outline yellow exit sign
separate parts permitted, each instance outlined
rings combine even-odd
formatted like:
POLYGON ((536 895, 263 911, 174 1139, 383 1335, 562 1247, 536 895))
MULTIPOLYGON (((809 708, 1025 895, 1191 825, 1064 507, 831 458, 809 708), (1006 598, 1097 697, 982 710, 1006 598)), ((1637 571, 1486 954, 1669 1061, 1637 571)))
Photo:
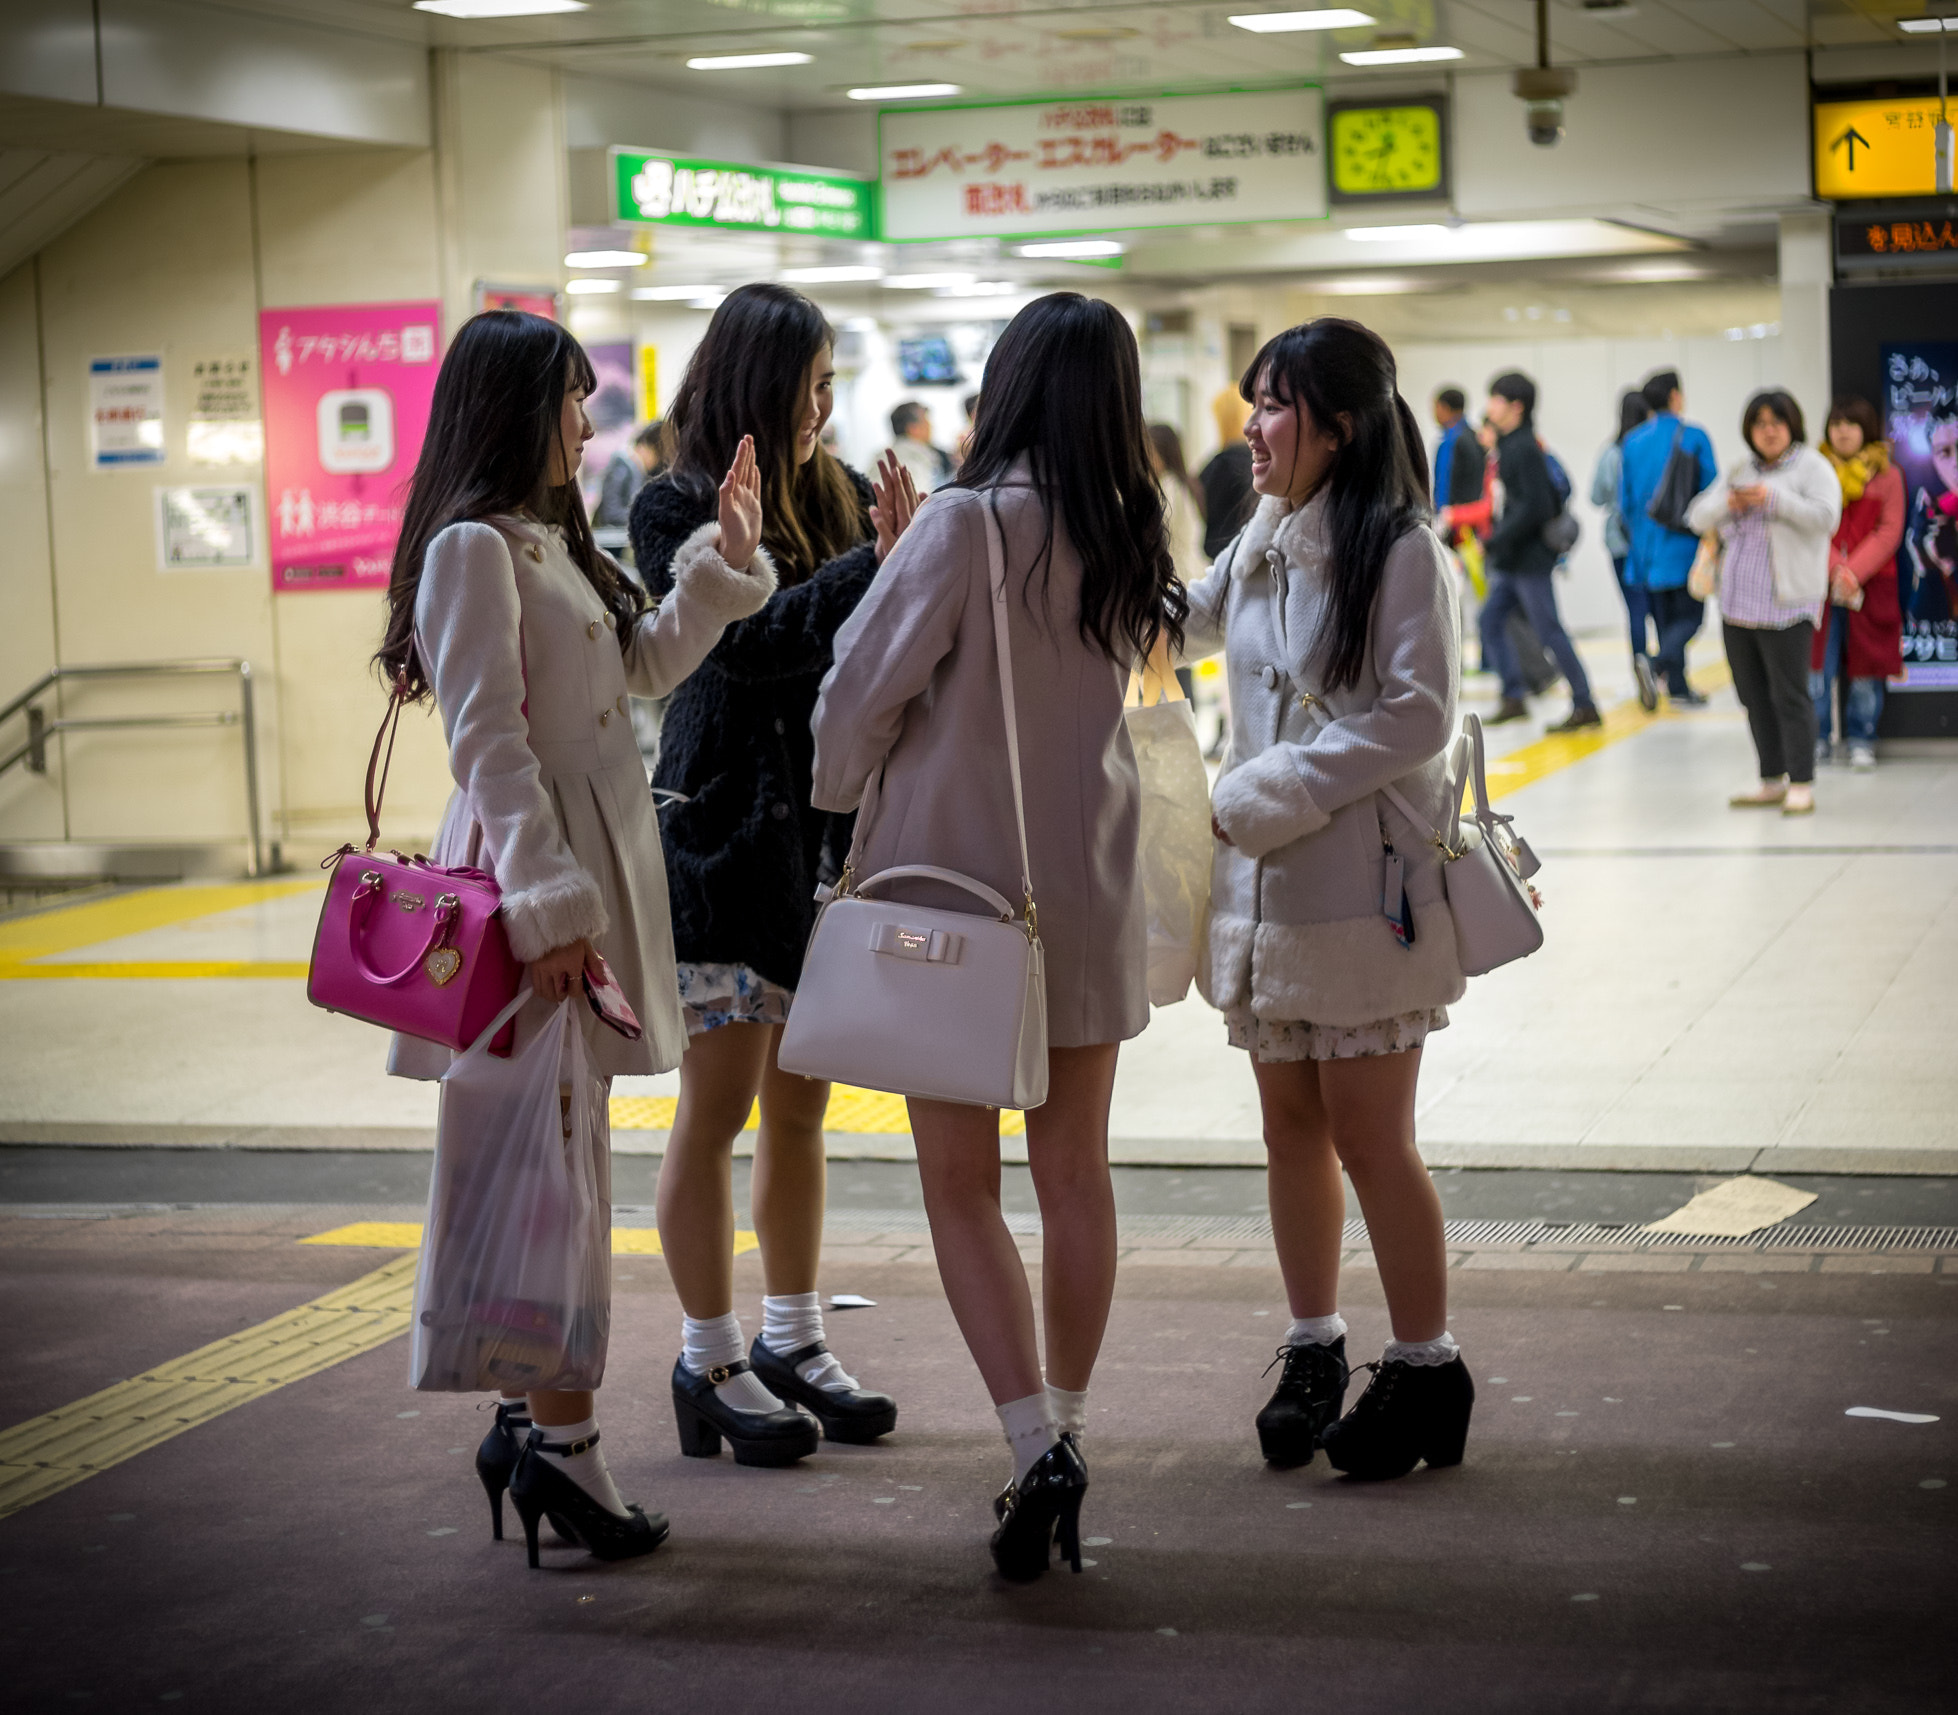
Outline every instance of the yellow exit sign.
POLYGON ((1936 96, 1820 103, 1814 106, 1814 175, 1817 198, 1829 200, 1936 194, 1934 140, 1941 104, 1936 96))

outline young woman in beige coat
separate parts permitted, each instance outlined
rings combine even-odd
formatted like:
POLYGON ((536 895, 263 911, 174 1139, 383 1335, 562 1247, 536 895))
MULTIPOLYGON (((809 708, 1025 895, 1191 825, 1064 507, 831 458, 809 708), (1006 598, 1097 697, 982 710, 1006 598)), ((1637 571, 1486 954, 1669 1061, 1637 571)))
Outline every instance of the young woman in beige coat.
MULTIPOLYGON (((998 1111, 916 1099, 909 1106, 939 1270, 956 1318, 991 1393, 1014 1456, 1014 1481, 1000 1497, 993 1555, 1003 1575, 1026 1580, 1046 1569, 1056 1528, 1077 1569, 1086 1395, 1112 1297, 1117 1241, 1106 1130, 1119 1044, 1147 1024, 1145 920, 1137 857, 1140 786, 1121 711, 1128 672, 1164 629, 1176 640, 1184 607, 1147 458, 1135 339, 1110 305, 1065 292, 1034 301, 1011 322, 988 361, 975 439, 955 484, 930 496, 843 630, 815 714, 814 805, 837 812, 855 808, 880 770, 883 785, 855 862, 860 875, 903 863, 951 866, 1017 899, 1022 881, 993 628, 988 516, 1001 528, 1033 894, 1045 953, 1050 1081, 1047 1103, 1027 1114, 1027 1155, 1043 1215, 1044 1386, 1027 1277, 1001 1213, 998 1111)), ((926 883, 896 884, 912 902, 970 910, 969 897, 926 883)))
POLYGON ((1201 992, 1225 1014, 1231 1042, 1250 1052, 1263 1110, 1273 1233, 1292 1313, 1281 1382, 1256 1424, 1267 1460, 1300 1466, 1322 1445, 1339 1470, 1377 1478, 1460 1461, 1474 1389, 1447 1325, 1446 1263, 1440 1202, 1414 1144, 1415 1094, 1423 1041, 1465 989, 1433 831, 1451 820, 1443 752, 1454 735, 1459 674, 1454 583, 1429 519, 1425 453, 1412 413, 1396 391, 1394 358, 1380 337, 1352 322, 1328 317, 1282 333, 1261 351, 1244 378, 1258 513, 1190 596, 1191 651, 1225 647, 1234 715, 1231 753, 1212 795, 1218 847, 1201 992), (1395 1333, 1362 1400, 1338 1422, 1348 1376, 1337 1294, 1344 1208, 1342 1166, 1361 1201, 1395 1333), (1420 814, 1412 822, 1383 795, 1390 785, 1420 814))
MULTIPOLYGON (((438 864, 479 867, 498 881, 506 930, 536 998, 517 1018, 519 1047, 603 959, 645 1028, 637 1042, 604 1027, 581 1001, 575 1011, 599 1085, 586 1093, 601 1134, 611 1076, 668 1071, 685 1048, 658 826, 628 714, 627 695, 663 696, 697 667, 729 624, 761 608, 776 582, 760 543, 762 511, 752 447, 744 443, 720 489, 718 529, 677 570, 674 593, 653 613, 615 562, 595 547, 576 484, 595 374, 581 346, 552 321, 501 309, 466 322, 443 361, 395 555, 380 666, 416 700, 433 695, 443 720, 456 789, 430 853, 438 864)), ((647 1553, 666 1536, 666 1520, 623 1505, 598 1449, 593 1394, 587 1391, 505 1397, 476 1461, 501 1533, 501 1492, 510 1488, 534 1546, 537 1515, 605 1560, 647 1553)), ((443 1047, 398 1036, 389 1068, 400 1076, 439 1078, 452 1059, 443 1047)), ((438 1153, 470 1142, 437 1133, 438 1153)))

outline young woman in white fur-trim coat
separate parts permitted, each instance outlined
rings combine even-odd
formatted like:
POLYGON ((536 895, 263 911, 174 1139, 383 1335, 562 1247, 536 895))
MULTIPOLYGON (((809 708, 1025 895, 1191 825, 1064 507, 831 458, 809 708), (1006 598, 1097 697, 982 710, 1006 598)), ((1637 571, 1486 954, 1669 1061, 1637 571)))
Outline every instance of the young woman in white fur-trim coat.
POLYGON ((1258 512, 1190 595, 1187 654, 1225 647, 1233 718, 1231 754, 1212 795, 1217 854, 1200 992, 1224 1013, 1231 1042, 1249 1051, 1262 1102, 1273 1232, 1294 1320, 1281 1350, 1283 1377, 1257 1423, 1264 1456, 1278 1466, 1303 1465, 1320 1445, 1341 1471, 1383 1478, 1460 1461, 1474 1389, 1447 1325, 1445 1256, 1440 1201, 1415 1147, 1415 1093, 1423 1042, 1465 990, 1433 832, 1448 821, 1445 751, 1454 733, 1459 682, 1459 614, 1445 555, 1432 531, 1423 446, 1384 341, 1356 323, 1327 317, 1281 333, 1259 353, 1243 381, 1258 512), (1395 1334, 1360 1402, 1340 1419, 1349 1374, 1337 1294, 1344 1208, 1342 1167, 1360 1197, 1395 1334), (1421 813, 1416 826, 1380 794, 1390 784, 1421 813))
MULTIPOLYGON (((574 1011, 598 1079, 582 1098, 602 1124, 612 1075, 671 1070, 685 1047, 659 833, 626 695, 663 696, 698 667, 728 625, 763 607, 777 581, 761 546, 762 504, 752 445, 744 441, 720 489, 718 530, 698 544, 657 612, 593 540, 575 480, 592 427, 582 405, 596 381, 585 351, 552 321, 502 309, 466 322, 443 360, 394 558, 381 667, 416 700, 433 695, 443 721, 456 788, 431 851, 437 864, 474 866, 495 876, 512 951, 525 963, 534 999, 517 1018, 518 1048, 604 959, 645 1028, 635 1043, 604 1027, 580 1000, 574 1011)), ((533 1540, 537 1514, 602 1559, 646 1554, 666 1536, 666 1520, 623 1505, 598 1448, 592 1391, 554 1391, 504 1397, 476 1461, 501 1533, 501 1495, 507 1486, 533 1540)), ((389 1068, 399 1076, 439 1078, 452 1059, 442 1046, 397 1036, 389 1068)), ((437 1155, 471 1144, 438 1130, 437 1155)))

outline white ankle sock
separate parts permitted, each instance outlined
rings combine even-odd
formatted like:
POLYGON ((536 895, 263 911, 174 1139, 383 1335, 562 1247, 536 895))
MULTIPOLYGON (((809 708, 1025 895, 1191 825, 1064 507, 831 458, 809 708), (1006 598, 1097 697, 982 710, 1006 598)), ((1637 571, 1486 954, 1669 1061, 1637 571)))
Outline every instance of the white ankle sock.
POLYGON ((1048 1381, 1044 1388, 1059 1433, 1074 1435, 1078 1438, 1085 1433, 1088 1390, 1065 1390, 1048 1381))
MULTIPOLYGON (((769 1296, 763 1298, 764 1322, 760 1337, 763 1345, 780 1357, 825 1339, 820 1295, 814 1291, 802 1294, 769 1296)), ((806 1383, 830 1391, 856 1390, 858 1383, 831 1353, 823 1352, 797 1366, 796 1373, 806 1383)))
POLYGON ((1348 1328, 1342 1316, 1335 1312, 1326 1316, 1294 1318, 1291 1323, 1286 1343, 1293 1346, 1316 1345, 1331 1345, 1346 1335, 1348 1328))
MULTIPOLYGON (((738 1316, 732 1313, 712 1319, 683 1318, 683 1363, 696 1375, 704 1376, 710 1369, 738 1361, 748 1356, 738 1316)), ((764 1412, 782 1409, 782 1404, 751 1371, 745 1371, 717 1384, 714 1391, 721 1402, 733 1409, 748 1412, 764 1412)))
POLYGON ((1423 1342, 1404 1342, 1390 1339, 1383 1353, 1382 1362, 1400 1362, 1419 1367, 1433 1367, 1448 1364, 1459 1356, 1460 1347, 1450 1332, 1445 1331, 1438 1338, 1423 1342))
MULTIPOLYGON (((613 1513, 625 1516, 626 1508, 609 1473, 601 1446, 592 1446, 577 1454, 564 1455, 536 1449, 534 1455, 554 1465, 596 1501, 613 1513)), ((595 1417, 577 1423, 561 1425, 534 1424, 534 1432, 550 1443, 559 1445, 573 1443, 598 1433, 595 1417)))
POLYGON ((1043 1388, 1041 1392, 999 1405, 995 1407, 1014 1460, 1014 1482, 1021 1481, 1034 1464, 1059 1440, 1059 1431, 1048 1392, 1043 1388))

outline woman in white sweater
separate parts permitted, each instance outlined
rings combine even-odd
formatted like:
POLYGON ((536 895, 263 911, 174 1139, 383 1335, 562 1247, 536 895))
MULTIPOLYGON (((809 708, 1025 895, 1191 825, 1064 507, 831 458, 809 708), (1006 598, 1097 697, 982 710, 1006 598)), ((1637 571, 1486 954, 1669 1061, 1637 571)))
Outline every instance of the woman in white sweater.
MULTIPOLYGON (((745 441, 720 491, 718 536, 698 542, 656 613, 613 560, 595 547, 575 479, 592 427, 582 405, 596 379, 583 348, 552 321, 500 309, 466 322, 444 358, 393 561, 387 633, 377 661, 407 697, 437 701, 457 787, 430 852, 436 864, 484 869, 499 883, 502 921, 535 998, 517 1018, 517 1051, 606 962, 645 1030, 635 1042, 603 1027, 580 999, 573 1010, 598 1080, 584 1092, 605 1150, 606 1099, 612 1075, 660 1073, 677 1065, 686 1041, 677 988, 661 843, 626 695, 663 696, 700 664, 728 624, 763 607, 776 582, 760 543, 762 508, 752 446, 745 441)), ((501 1536, 501 1495, 507 1486, 523 1520, 533 1568, 540 1517, 603 1560, 648 1553, 667 1535, 665 1518, 623 1505, 600 1452, 591 1390, 505 1394, 476 1462, 501 1536)), ((389 1068, 399 1076, 439 1078, 452 1058, 441 1046, 398 1036, 389 1068)), ((437 1156, 472 1144, 437 1127, 437 1156)))
POLYGON ((1801 406, 1784 390, 1767 390, 1748 400, 1741 427, 1751 456, 1694 500, 1687 513, 1690 527, 1702 535, 1718 530, 1724 544, 1719 589, 1723 641, 1759 760, 1759 784, 1730 798, 1735 808, 1779 808, 1784 815, 1812 814, 1817 722, 1807 680, 1815 627, 1828 594, 1831 539, 1841 516, 1841 485, 1827 459, 1806 444, 1801 406))
POLYGON ((1444 752, 1456 723, 1459 627, 1453 578, 1431 528, 1423 445, 1384 341, 1354 322, 1326 317, 1280 334, 1260 352, 1243 379, 1258 512, 1190 596, 1189 653, 1225 648, 1234 721, 1231 755, 1212 797, 1218 847, 1201 992, 1224 1013, 1231 1041, 1250 1053, 1263 1111, 1273 1232, 1292 1314, 1278 1390, 1257 1419, 1262 1451, 1275 1465, 1304 1465, 1321 1444, 1339 1470, 1382 1478, 1461 1460, 1474 1388, 1447 1325, 1446 1262, 1439 1200, 1414 1145, 1415 1090, 1424 1039, 1465 989, 1433 831, 1450 821, 1444 752), (1395 1334, 1361 1400, 1339 1421, 1348 1374, 1337 1295, 1344 1207, 1342 1167, 1360 1197, 1395 1334), (1412 823, 1381 794, 1391 784, 1421 815, 1412 823))

